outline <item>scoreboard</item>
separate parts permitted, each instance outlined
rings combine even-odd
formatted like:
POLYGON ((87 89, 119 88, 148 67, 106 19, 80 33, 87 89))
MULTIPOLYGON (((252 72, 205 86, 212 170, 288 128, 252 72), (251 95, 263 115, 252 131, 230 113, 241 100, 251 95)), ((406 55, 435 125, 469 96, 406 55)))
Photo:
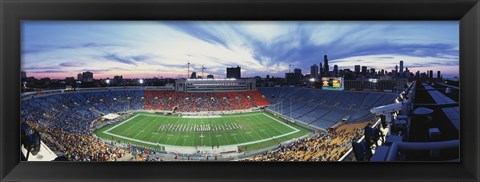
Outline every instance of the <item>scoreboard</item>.
POLYGON ((343 77, 322 77, 322 89, 327 90, 344 90, 344 82, 343 77))

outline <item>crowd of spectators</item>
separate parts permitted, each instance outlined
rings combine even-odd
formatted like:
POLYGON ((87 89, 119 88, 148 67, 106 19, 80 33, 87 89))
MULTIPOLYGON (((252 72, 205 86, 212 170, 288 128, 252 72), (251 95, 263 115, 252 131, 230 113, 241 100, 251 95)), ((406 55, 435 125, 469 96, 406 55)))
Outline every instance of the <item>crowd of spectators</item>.
POLYGON ((108 145, 102 141, 92 136, 92 135, 68 132, 56 129, 51 129, 39 123, 31 122, 27 122, 29 126, 40 132, 42 136, 44 142, 51 150, 56 152, 57 155, 66 157, 70 161, 116 161, 120 158, 130 153, 129 151, 123 150, 112 145, 108 145))
POLYGON ((246 159, 243 161, 338 161, 351 147, 351 141, 359 139, 363 134, 364 127, 368 125, 368 121, 363 123, 347 124, 343 125, 338 128, 327 133, 317 134, 311 138, 301 139, 288 145, 282 146, 268 151, 260 155, 258 155, 246 159))
POLYGON ((68 93, 36 97, 30 99, 22 100, 21 111, 22 121, 27 123, 41 133, 44 143, 57 153, 64 155, 70 160, 77 161, 109 161, 118 159, 124 155, 125 151, 109 146, 91 135, 90 125, 92 121, 104 114, 114 112, 118 112, 143 109, 142 98, 142 92, 136 91, 123 90, 122 91, 84 92, 68 93))
POLYGON ((175 109, 179 112, 189 112, 212 111, 217 111, 238 110, 249 109, 255 107, 268 105, 269 103, 261 94, 259 91, 224 92, 212 92, 196 93, 178 92, 167 90, 145 90, 144 106, 146 110, 157 110, 172 111, 175 109))

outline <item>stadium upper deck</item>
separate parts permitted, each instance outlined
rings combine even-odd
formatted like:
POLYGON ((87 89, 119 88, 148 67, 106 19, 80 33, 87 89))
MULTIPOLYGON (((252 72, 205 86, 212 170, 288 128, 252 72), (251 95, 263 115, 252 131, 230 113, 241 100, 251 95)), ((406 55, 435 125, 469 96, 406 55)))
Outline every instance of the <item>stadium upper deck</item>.
POLYGON ((274 88, 261 88, 259 89, 262 93, 273 105, 268 106, 267 109, 281 114, 294 120, 299 120, 311 125, 326 129, 332 126, 336 123, 344 118, 348 118, 346 122, 351 123, 371 120, 375 115, 369 112, 369 109, 378 106, 388 104, 393 102, 397 94, 377 92, 362 92, 340 91, 333 91, 304 88, 280 87, 274 88))

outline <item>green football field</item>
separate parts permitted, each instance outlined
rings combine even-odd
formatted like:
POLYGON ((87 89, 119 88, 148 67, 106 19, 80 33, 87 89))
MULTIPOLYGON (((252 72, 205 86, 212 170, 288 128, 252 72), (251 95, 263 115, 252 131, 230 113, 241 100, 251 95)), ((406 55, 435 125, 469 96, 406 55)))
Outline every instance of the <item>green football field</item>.
POLYGON ((249 113, 217 116, 217 118, 189 118, 177 116, 168 116, 150 113, 136 113, 124 121, 101 128, 94 133, 98 136, 110 140, 115 140, 143 146, 147 146, 160 149, 164 146, 185 146, 189 147, 202 146, 236 146, 243 151, 248 151, 272 146, 293 138, 297 138, 312 132, 307 129, 283 120, 265 112, 249 113))

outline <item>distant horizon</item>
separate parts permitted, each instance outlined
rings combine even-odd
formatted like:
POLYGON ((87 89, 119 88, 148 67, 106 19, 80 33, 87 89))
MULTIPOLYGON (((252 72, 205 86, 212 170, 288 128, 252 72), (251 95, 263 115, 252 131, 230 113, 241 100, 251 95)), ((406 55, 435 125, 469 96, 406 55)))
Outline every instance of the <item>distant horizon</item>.
POLYGON ((336 65, 341 69, 354 69, 354 64, 391 72, 400 60, 404 60, 404 68, 408 68, 411 72, 433 70, 435 75, 439 69, 442 73, 443 78, 459 77, 459 21, 249 21, 91 21, 22 21, 21 70, 27 72, 27 77, 61 79, 68 77, 76 78, 78 73, 93 71, 95 79, 113 78, 116 74, 126 79, 133 79, 161 77, 174 79, 187 76, 187 62, 191 62, 190 73, 194 71, 201 77, 201 67, 206 66, 205 75, 211 74, 218 78, 225 77, 226 68, 239 65, 242 69, 242 77, 266 76, 284 78, 289 69, 289 65, 293 64, 292 68, 301 68, 303 74, 310 74, 310 65, 323 63, 323 55, 328 55, 330 70, 336 65))

